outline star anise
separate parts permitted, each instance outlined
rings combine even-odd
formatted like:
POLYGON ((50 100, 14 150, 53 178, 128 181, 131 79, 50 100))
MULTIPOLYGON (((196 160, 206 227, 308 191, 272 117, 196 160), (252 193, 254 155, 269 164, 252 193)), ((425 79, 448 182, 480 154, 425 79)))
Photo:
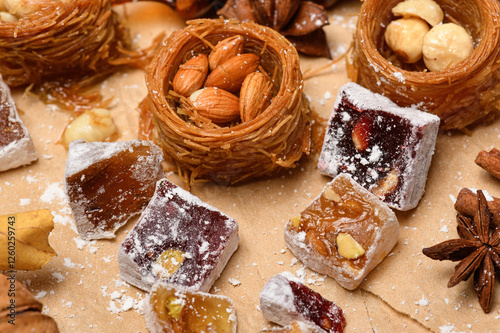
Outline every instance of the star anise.
POLYGON ((491 306, 495 279, 495 266, 500 270, 500 227, 493 227, 491 223, 492 215, 488 207, 486 199, 482 191, 477 191, 478 203, 478 209, 473 218, 473 219, 461 214, 457 214, 457 231, 460 238, 446 241, 431 247, 423 249, 423 254, 435 260, 442 260, 461 261, 455 268, 455 272, 448 284, 449 288, 454 286, 460 282, 467 280, 474 272, 474 287, 477 293, 480 305, 486 314, 491 310, 491 306))
POLYGON ((307 55, 326 57, 331 58, 330 52, 323 27, 329 24, 328 15, 324 7, 311 1, 289 0, 262 0, 258 1, 250 0, 228 0, 224 6, 216 13, 225 17, 235 19, 241 21, 250 21, 273 28, 286 37, 295 47, 300 52, 307 55))

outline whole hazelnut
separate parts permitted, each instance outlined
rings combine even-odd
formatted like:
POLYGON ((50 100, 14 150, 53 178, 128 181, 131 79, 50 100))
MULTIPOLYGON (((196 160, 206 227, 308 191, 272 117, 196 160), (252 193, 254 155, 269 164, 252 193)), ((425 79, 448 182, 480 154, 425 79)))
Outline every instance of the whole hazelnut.
POLYGON ((446 69, 462 61, 472 54, 474 49, 472 37, 467 32, 464 28, 454 23, 447 23, 433 27, 426 35, 424 39, 422 51, 425 65, 431 71, 438 71, 446 69))
POLYGON ((424 37, 429 30, 427 23, 421 19, 417 18, 403 18, 391 22, 387 27, 384 37, 387 44, 401 59, 404 63, 414 63, 418 61, 422 58, 422 48, 424 37))

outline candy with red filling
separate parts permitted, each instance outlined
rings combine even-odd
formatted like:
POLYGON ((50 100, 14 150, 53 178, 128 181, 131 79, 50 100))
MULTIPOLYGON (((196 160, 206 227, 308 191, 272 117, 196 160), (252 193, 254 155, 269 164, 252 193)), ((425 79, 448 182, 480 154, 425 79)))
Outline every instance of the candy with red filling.
POLYGON ((70 143, 67 158, 64 181, 65 192, 73 215, 78 233, 83 239, 91 239, 114 238, 116 230, 134 216, 141 213, 154 193, 156 182, 164 177, 164 170, 162 166, 163 156, 161 149, 152 142, 135 140, 122 142, 85 142, 81 140, 77 140, 70 143))
POLYGON ((309 326, 321 332, 336 333, 342 333, 346 323, 342 309, 316 292, 307 287, 303 284, 290 273, 284 272, 273 277, 265 284, 260 294, 260 305, 261 311, 265 319, 279 324, 284 326, 296 321, 305 323, 309 326))
POLYGON ((285 226, 284 235, 286 244, 293 254, 312 270, 331 276, 343 287, 350 290, 356 289, 370 271, 379 264, 392 249, 397 242, 399 230, 399 224, 395 214, 387 205, 357 183, 347 174, 340 174, 325 186, 321 194, 310 203, 298 216, 291 219, 285 226))
POLYGON ((151 333, 174 333, 197 332, 237 333, 237 319, 234 304, 231 299, 225 296, 215 295, 197 291, 192 291, 182 288, 176 287, 163 283, 156 283, 151 289, 151 293, 146 297, 144 309, 147 327, 151 333))
POLYGON ((423 194, 439 127, 439 117, 416 109, 399 107, 386 97, 372 92, 352 82, 344 85, 339 91, 331 117, 328 123, 323 146, 318 165, 320 173, 334 177, 340 173, 348 173, 361 185, 375 194, 391 207, 403 211, 415 208, 423 194))
POLYGON ((118 252, 118 261, 121 278, 131 284, 146 291, 150 289, 155 282, 162 281, 172 285, 204 292, 208 292, 215 281, 220 275, 232 255, 237 250, 239 239, 237 222, 193 195, 164 178, 158 182, 155 194, 140 217, 138 222, 120 246, 118 252))
POLYGON ((17 109, 9 88, 5 83, 0 75, 0 171, 4 171, 32 163, 33 161, 37 160, 37 156, 34 145, 27 128, 20 119, 17 109))

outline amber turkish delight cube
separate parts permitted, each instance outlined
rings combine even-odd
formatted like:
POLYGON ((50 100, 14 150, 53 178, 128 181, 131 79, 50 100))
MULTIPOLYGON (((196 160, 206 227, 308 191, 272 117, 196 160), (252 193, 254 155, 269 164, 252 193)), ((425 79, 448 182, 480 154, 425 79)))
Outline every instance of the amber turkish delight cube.
POLYGON ((294 254, 308 267, 320 273, 326 274, 332 277, 343 287, 352 290, 356 288, 373 268, 377 266, 392 249, 397 242, 399 230, 399 224, 393 211, 384 203, 357 183, 347 174, 340 174, 325 186, 321 194, 302 211, 298 217, 293 218, 286 224, 284 234, 286 244, 294 254))
POLYGON ((13 99, 9 88, 0 75, 0 172, 29 164, 38 159, 34 145, 27 128, 20 119, 17 108, 13 99))
POLYGON ((150 141, 135 140, 122 142, 85 142, 81 140, 77 140, 70 143, 67 159, 64 180, 65 191, 79 235, 85 239, 91 239, 114 238, 116 230, 134 216, 141 213, 153 195, 157 181, 165 176, 162 165, 163 157, 161 149, 150 141))
POLYGON ((433 154, 440 121, 439 117, 413 108, 403 108, 398 106, 389 99, 351 82, 341 87, 334 105, 333 112, 329 120, 322 150, 318 163, 318 167, 321 173, 333 177, 340 173, 348 173, 361 185, 376 195, 393 208, 404 211, 416 207, 424 192, 428 172, 433 154))
POLYGON ((161 281, 177 286, 204 292, 208 292, 215 281, 220 275, 232 255, 237 249, 239 240, 238 231, 238 225, 236 221, 164 178, 158 182, 155 194, 132 230, 119 247, 118 260, 121 278, 131 284, 144 290, 149 290, 154 282, 161 281))
POLYGON ((291 330, 284 332, 294 332, 295 325, 295 332, 318 332, 341 333, 346 323, 342 309, 338 307, 335 303, 326 299, 316 292, 304 285, 301 281, 294 277, 291 273, 284 272, 269 279, 261 291, 260 296, 260 305, 261 311, 265 319, 282 325, 292 325, 291 330), (296 323, 304 323, 304 325, 300 325, 296 323))
POLYGON ((145 300, 145 310, 146 324, 150 332, 157 333, 211 332, 224 333, 237 333, 237 320, 234 305, 231 299, 225 296, 215 295, 197 291, 193 291, 163 283, 158 283, 152 286, 150 293, 145 300))

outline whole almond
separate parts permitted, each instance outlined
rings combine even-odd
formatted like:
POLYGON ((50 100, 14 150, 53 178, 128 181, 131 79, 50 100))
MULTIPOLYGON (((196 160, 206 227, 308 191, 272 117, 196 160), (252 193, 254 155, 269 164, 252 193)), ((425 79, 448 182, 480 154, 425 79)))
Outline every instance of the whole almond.
POLYGON ((230 37, 220 41, 214 48, 211 52, 208 58, 210 70, 214 70, 218 65, 223 63, 229 59, 243 52, 243 37, 240 35, 235 35, 237 36, 230 37))
POLYGON ((207 55, 203 54, 199 54, 180 66, 173 80, 172 84, 174 91, 183 96, 190 96, 194 92, 202 87, 204 83, 208 73, 208 59, 207 55))
POLYGON ((192 101, 195 108, 199 114, 211 120, 215 123, 219 124, 232 122, 237 119, 239 114, 238 103, 238 97, 224 90, 212 87, 201 89, 195 92, 190 96, 190 100, 192 101))
POLYGON ((236 55, 215 68, 208 76, 205 82, 205 87, 216 87, 231 92, 235 92, 239 90, 246 76, 256 70, 260 63, 260 58, 258 55, 250 53, 246 53, 244 54, 236 55))
POLYGON ((251 120, 258 116, 269 104, 271 97, 271 88, 272 84, 267 76, 260 72, 253 72, 248 75, 243 82, 240 92, 239 108, 240 116, 243 122, 246 122, 251 120))

